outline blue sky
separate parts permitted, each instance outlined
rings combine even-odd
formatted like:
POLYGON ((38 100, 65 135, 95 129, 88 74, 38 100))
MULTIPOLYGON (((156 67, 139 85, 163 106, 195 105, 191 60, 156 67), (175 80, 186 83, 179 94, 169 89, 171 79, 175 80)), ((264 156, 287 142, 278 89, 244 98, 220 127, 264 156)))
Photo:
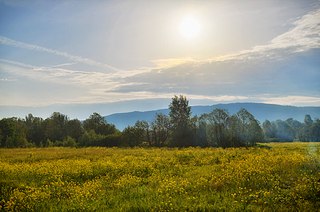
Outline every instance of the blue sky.
POLYGON ((320 0, 285 0, 281 1, 265 0, 256 1, 252 0, 201 1, 86 1, 0 0, 0 105, 2 109, 1 116, 19 115, 28 113, 31 107, 40 107, 49 114, 55 109, 63 111, 63 106, 75 109, 73 116, 81 118, 87 117, 94 110, 105 115, 117 112, 154 109, 166 107, 174 94, 185 94, 193 105, 235 102, 259 102, 303 106, 320 106, 320 0), (191 16, 199 28, 195 36, 191 35, 194 26, 186 30, 181 29, 181 25, 187 18, 191 16), (18 113, 7 110, 8 106, 24 106, 18 113), (88 106, 88 110, 84 111, 76 105, 88 106))

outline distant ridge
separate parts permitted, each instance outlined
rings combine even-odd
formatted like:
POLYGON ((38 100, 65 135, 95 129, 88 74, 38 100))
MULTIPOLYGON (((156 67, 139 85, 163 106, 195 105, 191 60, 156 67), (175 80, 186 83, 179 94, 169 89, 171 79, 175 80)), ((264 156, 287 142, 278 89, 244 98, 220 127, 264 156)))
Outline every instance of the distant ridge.
MULTIPOLYGON (((303 121, 306 114, 310 114, 312 118, 320 118, 320 107, 305 107, 287 106, 271 104, 257 103, 230 103, 228 104, 219 104, 208 106, 192 106, 192 115, 199 115, 210 112, 214 109, 218 108, 225 109, 231 114, 238 112, 241 108, 245 108, 251 113, 262 123, 267 119, 273 121, 278 119, 285 120, 289 118, 295 119, 299 121, 303 121)), ((109 123, 113 123, 118 129, 123 130, 125 127, 134 125, 136 121, 140 120, 144 120, 149 122, 153 121, 156 114, 161 113, 168 115, 169 111, 168 109, 161 109, 157 110, 147 111, 142 112, 138 111, 123 113, 115 113, 104 117, 109 123)))

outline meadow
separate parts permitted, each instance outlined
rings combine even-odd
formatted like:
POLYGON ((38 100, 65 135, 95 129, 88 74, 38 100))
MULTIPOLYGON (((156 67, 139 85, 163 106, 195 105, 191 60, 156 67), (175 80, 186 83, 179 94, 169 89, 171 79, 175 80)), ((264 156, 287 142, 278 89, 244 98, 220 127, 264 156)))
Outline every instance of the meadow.
POLYGON ((147 148, 39 148, 13 149, 0 149, 0 211, 91 211, 95 210, 102 211, 211 211, 215 210, 228 211, 290 211, 294 210, 307 211, 317 211, 320 207, 320 143, 295 143, 270 143, 248 148, 147 148))

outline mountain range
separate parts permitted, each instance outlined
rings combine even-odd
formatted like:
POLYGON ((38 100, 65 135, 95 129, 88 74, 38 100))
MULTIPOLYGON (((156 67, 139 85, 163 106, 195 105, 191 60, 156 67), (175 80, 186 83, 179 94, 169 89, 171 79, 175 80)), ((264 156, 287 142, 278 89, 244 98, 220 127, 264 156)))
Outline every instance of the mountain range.
MULTIPOLYGON (((295 119, 301 122, 303 121, 306 114, 308 114, 313 118, 320 118, 320 107, 305 107, 287 106, 271 104, 257 103, 230 103, 228 104, 217 104, 209 106, 191 106, 192 115, 200 115, 206 113, 208 113, 217 108, 224 109, 228 111, 230 115, 236 113, 242 108, 244 108, 254 115, 257 120, 261 123, 267 120, 274 121, 279 119, 284 120, 291 118, 295 119)), ((169 114, 169 109, 158 109, 160 110, 144 111, 138 111, 122 113, 117 113, 106 116, 105 117, 108 123, 114 124, 119 130, 123 130, 125 127, 134 125, 136 121, 140 120, 144 120, 149 122, 153 121, 156 114, 161 113, 167 115, 169 114)))

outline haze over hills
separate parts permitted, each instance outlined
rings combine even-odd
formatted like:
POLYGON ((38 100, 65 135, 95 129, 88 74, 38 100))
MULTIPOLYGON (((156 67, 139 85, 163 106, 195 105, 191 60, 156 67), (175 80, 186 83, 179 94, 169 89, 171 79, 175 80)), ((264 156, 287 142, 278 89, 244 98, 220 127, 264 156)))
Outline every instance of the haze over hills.
POLYGON ((0 106, 0 118, 13 117, 18 117, 22 118, 30 113, 35 116, 45 118, 50 117, 53 112, 58 112, 62 113, 66 115, 72 119, 76 118, 80 120, 84 120, 90 116, 94 111, 104 116, 116 113, 121 113, 134 111, 138 108, 142 111, 154 110, 160 108, 164 108, 168 106, 170 102, 170 99, 146 99, 148 100, 143 100, 121 101, 112 103, 72 104, 59 104, 32 106, 0 106))
MULTIPOLYGON (((209 106, 191 106, 193 116, 211 112, 214 109, 218 108, 227 110, 231 114, 238 112, 242 108, 244 108, 254 115, 257 120, 261 123, 268 119, 268 120, 272 121, 280 119, 285 120, 289 118, 293 118, 299 121, 303 121, 306 114, 308 114, 313 118, 320 118, 320 107, 305 107, 287 106, 270 104, 258 103, 232 103, 228 104, 217 104, 209 106)), ((160 110, 144 111, 145 112, 138 111, 123 113, 115 113, 104 117, 109 123, 113 123, 118 129, 123 130, 125 127, 134 125, 136 121, 140 120, 144 120, 149 122, 153 121, 154 118, 157 113, 162 113, 168 115, 169 111, 168 109, 158 109, 160 110)))

